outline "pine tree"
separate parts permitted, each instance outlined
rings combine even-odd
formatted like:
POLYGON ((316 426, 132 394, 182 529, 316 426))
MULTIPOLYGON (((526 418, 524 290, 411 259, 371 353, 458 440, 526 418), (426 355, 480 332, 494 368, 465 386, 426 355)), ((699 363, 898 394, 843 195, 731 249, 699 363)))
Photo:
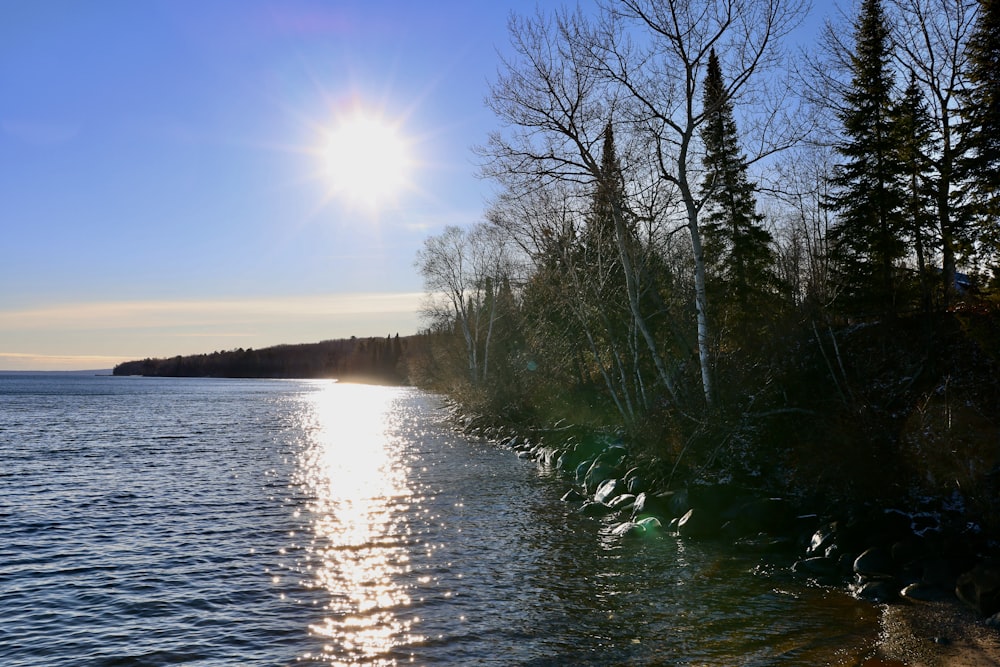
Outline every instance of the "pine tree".
POLYGON ((705 213, 702 225, 706 266, 712 269, 710 280, 711 296, 718 312, 729 311, 744 324, 748 315, 762 313, 763 298, 774 293, 777 281, 774 271, 774 259, 771 234, 763 227, 763 217, 756 210, 755 184, 748 177, 748 165, 739 145, 739 138, 732 105, 727 95, 719 61, 714 50, 710 52, 704 87, 705 121, 701 130, 705 149, 704 164, 706 170, 701 190, 705 213))
POLYGON ((1000 247, 1000 232, 997 228, 1000 223, 1000 0, 980 0, 977 23, 967 46, 968 68, 967 73, 968 87, 963 96, 962 127, 963 147, 967 156, 962 166, 972 197, 974 212, 983 225, 982 240, 992 245, 995 253, 1000 247))
MULTIPOLYGON (((624 304, 627 297, 622 266, 620 259, 613 210, 614 205, 621 206, 624 200, 624 188, 623 177, 616 150, 612 125, 608 123, 604 129, 600 173, 596 182, 591 209, 583 235, 583 257, 581 262, 588 274, 587 278, 597 282, 596 286, 604 300, 610 300, 619 305, 624 304)), ((630 241, 629 246, 633 246, 634 230, 629 229, 627 233, 630 241)))
POLYGON ((915 73, 911 72, 908 87, 892 111, 892 123, 901 171, 903 193, 903 233, 913 249, 917 264, 917 277, 921 306, 924 312, 930 312, 932 305, 931 273, 929 266, 935 222, 935 190, 931 180, 932 164, 930 156, 933 123, 915 73))
POLYGON ((850 58, 851 84, 845 95, 843 108, 838 114, 843 125, 845 139, 835 149, 846 160, 837 166, 831 181, 836 191, 829 204, 839 215, 830 233, 831 258, 839 290, 847 302, 849 313, 866 315, 877 314, 890 317, 896 313, 896 265, 905 254, 906 247, 902 237, 902 207, 905 199, 901 186, 901 172, 892 121, 893 78, 889 64, 890 52, 889 32, 881 0, 863 0, 860 19, 855 30, 855 51, 850 58))

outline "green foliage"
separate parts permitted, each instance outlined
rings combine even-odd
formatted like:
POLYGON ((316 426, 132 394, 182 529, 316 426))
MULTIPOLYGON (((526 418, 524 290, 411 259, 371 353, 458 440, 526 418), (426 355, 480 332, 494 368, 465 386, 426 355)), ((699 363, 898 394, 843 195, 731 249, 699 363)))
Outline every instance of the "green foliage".
POLYGON ((902 210, 905 198, 900 185, 902 169, 896 143, 897 135, 893 123, 893 75, 890 64, 889 30, 880 0, 864 0, 855 35, 856 47, 850 62, 852 79, 844 100, 845 106, 839 114, 845 138, 836 148, 844 160, 837 168, 831 180, 837 189, 829 204, 840 215, 830 234, 832 258, 845 309, 848 314, 891 316, 897 312, 897 263, 907 254, 902 233, 905 226, 902 210))
POLYGON ((989 255, 995 266, 1000 266, 1000 232, 997 228, 1000 217, 1000 3, 996 0, 980 0, 978 21, 966 49, 968 61, 967 77, 968 85, 963 95, 961 135, 965 156, 961 168, 971 194, 973 211, 979 221, 981 234, 989 255))
POLYGON ((936 193, 932 173, 933 166, 930 158, 933 129, 933 123, 923 98, 915 73, 911 73, 908 87, 891 111, 892 128, 900 165, 900 179, 903 195, 901 236, 914 251, 916 262, 915 278, 912 282, 917 298, 905 300, 918 303, 921 312, 930 313, 933 307, 934 279, 930 264, 930 257, 935 241, 935 197, 936 193))
POLYGON ((775 271, 775 257, 772 248, 773 238, 763 225, 764 217, 757 212, 756 185, 749 179, 746 159, 741 150, 732 103, 728 98, 719 61, 713 48, 710 53, 704 85, 704 105, 706 120, 701 130, 705 148, 704 163, 706 171, 701 187, 704 208, 702 230, 710 301, 721 339, 750 331, 759 332, 763 324, 762 315, 770 316, 778 306, 778 281, 775 271))

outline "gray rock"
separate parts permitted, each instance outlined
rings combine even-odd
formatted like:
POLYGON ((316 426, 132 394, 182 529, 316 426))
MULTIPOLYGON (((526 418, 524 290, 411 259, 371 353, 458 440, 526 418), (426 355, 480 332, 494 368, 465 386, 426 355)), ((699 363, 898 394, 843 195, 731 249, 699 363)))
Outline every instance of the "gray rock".
POLYGON ((1000 566, 992 563, 980 563, 971 570, 959 576, 956 585, 955 593, 958 598, 981 615, 985 617, 990 617, 1000 612, 1000 566))
POLYGON ((615 477, 604 481, 597 487, 594 493, 594 500, 598 502, 606 502, 610 499, 619 494, 623 488, 621 481, 615 477))
POLYGON ((587 497, 574 488, 569 490, 562 496, 561 500, 565 502, 580 502, 585 501, 587 497))
POLYGON ((627 521, 615 526, 611 531, 611 535, 622 537, 639 537, 643 535, 645 531, 645 529, 635 522, 627 521))
POLYGON ((793 572, 811 576, 824 577, 832 577, 837 575, 839 570, 837 560, 821 556, 815 556, 797 560, 792 567, 793 572))
POLYGON ((712 537, 718 534, 720 527, 720 522, 718 517, 713 513, 700 509, 692 508, 679 519, 677 528, 680 535, 684 537, 699 539, 712 537))
POLYGON ((867 579, 888 579, 894 577, 896 573, 896 569, 889 551, 879 547, 874 547, 868 549, 856 558, 853 564, 853 572, 867 579))
POLYGON ((588 493, 594 493, 602 483, 617 476, 617 468, 597 460, 588 470, 584 479, 584 484, 588 493))
POLYGON ((615 510, 603 503, 594 501, 587 501, 581 506, 579 511, 586 516, 596 517, 608 515, 615 510))
POLYGON ((853 594, 859 599, 880 603, 890 603, 899 601, 899 592, 898 585, 894 582, 890 580, 880 580, 876 581, 869 581, 852 588, 853 594))
POLYGON ((672 505, 671 501, 673 496, 672 492, 668 492, 663 494, 654 494, 647 492, 642 492, 636 495, 635 503, 633 507, 633 514, 634 518, 640 518, 644 516, 654 516, 664 519, 675 516, 679 516, 682 512, 675 514, 672 510, 672 505))
POLYGON ((607 504, 617 511, 627 510, 632 508, 636 497, 633 495, 626 492, 615 497, 610 501, 607 504))
POLYGON ((836 538, 838 523, 832 522, 821 527, 815 531, 811 538, 807 553, 812 555, 819 554, 825 554, 828 548, 833 545, 836 538))
POLYGON ((919 603, 926 603, 941 602, 954 599, 954 595, 947 590, 931 585, 920 583, 913 583, 903 588, 900 594, 902 598, 908 601, 919 603))

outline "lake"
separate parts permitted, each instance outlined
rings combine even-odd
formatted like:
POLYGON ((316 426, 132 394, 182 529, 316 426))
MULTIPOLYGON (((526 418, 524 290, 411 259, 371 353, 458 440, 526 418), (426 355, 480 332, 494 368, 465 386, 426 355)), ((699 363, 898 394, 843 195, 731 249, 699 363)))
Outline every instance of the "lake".
POLYGON ((6 667, 48 665, 581 665, 853 665, 870 652, 879 631, 878 609, 833 590, 810 586, 758 558, 672 537, 628 542, 611 535, 612 520, 587 518, 559 499, 569 482, 490 443, 465 437, 450 429, 440 399, 421 390, 309 381, 144 378, 57 374, 0 374, 0 663, 6 667))

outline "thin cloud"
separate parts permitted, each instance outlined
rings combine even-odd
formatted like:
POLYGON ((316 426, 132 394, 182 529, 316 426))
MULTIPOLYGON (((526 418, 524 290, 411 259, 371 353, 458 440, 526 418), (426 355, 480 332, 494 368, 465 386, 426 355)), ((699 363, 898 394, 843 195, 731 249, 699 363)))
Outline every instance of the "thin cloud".
POLYGON ((59 328, 65 330, 93 330, 202 327, 223 325, 234 326, 273 322, 277 320, 312 320, 336 317, 383 315, 408 315, 418 311, 422 292, 406 293, 365 293, 236 299, 102 302, 67 303, 27 309, 0 311, 0 332, 59 328))

